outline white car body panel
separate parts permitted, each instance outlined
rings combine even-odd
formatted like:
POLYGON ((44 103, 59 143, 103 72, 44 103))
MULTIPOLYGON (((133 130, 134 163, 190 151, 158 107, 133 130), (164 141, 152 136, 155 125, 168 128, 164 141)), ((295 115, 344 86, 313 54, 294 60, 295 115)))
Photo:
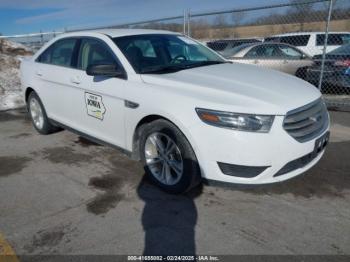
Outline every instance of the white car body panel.
MULTIPOLYGON (((309 35, 310 37, 308 42, 306 46, 297 46, 297 48, 312 57, 313 56, 318 55, 323 53, 324 46, 322 45, 317 45, 317 35, 325 35, 325 32, 296 32, 294 33, 288 33, 284 34, 274 35, 272 37, 296 36, 299 35, 309 35)), ((341 46, 342 45, 327 45, 326 48, 326 53, 330 52, 341 46)), ((328 33, 331 34, 346 34, 350 36, 350 32, 332 32, 332 31, 328 33)))
POLYGON ((148 74, 140 75, 136 73, 123 54, 106 34, 112 37, 126 35, 154 33, 162 33, 171 34, 171 32, 144 30, 107 30, 82 32, 62 35, 48 43, 31 59, 23 61, 21 65, 22 86, 24 95, 28 87, 33 88, 43 102, 49 118, 78 131, 129 151, 133 151, 133 140, 136 127, 143 118, 152 115, 160 116, 174 123, 181 131, 190 143, 197 157, 203 178, 235 183, 255 184, 270 183, 288 179, 305 171, 318 162, 323 153, 306 166, 279 177, 272 176, 287 163, 313 151, 315 139, 302 143, 298 142, 282 128, 283 119, 287 112, 316 100, 322 95, 310 84, 295 77, 282 73, 249 65, 237 64, 222 64, 195 68, 168 74, 148 74), (110 78, 103 81, 93 81, 93 77, 80 70, 35 62, 38 55, 56 40, 70 36, 78 37, 82 36, 95 37, 105 42, 117 56, 127 73, 128 79, 110 78), (211 126, 201 121, 194 108, 206 108, 216 110, 249 114, 261 114, 276 115, 270 132, 266 133, 243 132, 211 126), (244 178, 229 176, 222 173, 218 167, 217 162, 254 166, 271 166, 255 178, 244 178), (89 116, 86 108, 85 92, 101 96, 105 109, 103 120, 89 116), (125 100, 140 104, 136 109, 125 107, 125 100))

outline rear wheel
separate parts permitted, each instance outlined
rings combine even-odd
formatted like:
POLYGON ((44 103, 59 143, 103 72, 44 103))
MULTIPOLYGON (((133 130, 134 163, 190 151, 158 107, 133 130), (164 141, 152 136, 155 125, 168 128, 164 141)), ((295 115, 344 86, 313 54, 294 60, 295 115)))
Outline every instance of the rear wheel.
POLYGON ((141 158, 145 168, 146 174, 149 178, 152 181, 164 190, 168 192, 177 194, 186 192, 200 183, 200 169, 194 152, 191 146, 185 137, 177 127, 168 121, 161 119, 152 122, 141 127, 140 149, 141 158))
POLYGON ((28 109, 34 128, 41 134, 48 134, 56 132, 60 130, 61 129, 51 124, 46 114, 45 108, 44 107, 40 99, 37 94, 33 91, 34 92, 31 92, 28 98, 27 105, 28 109))

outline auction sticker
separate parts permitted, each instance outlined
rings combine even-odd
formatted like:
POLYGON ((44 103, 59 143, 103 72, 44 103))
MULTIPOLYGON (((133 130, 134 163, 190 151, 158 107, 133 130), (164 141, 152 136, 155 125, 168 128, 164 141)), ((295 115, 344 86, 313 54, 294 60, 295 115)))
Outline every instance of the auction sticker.
POLYGON ((104 105, 102 100, 102 96, 90 93, 85 92, 85 100, 86 104, 87 112, 88 115, 98 119, 103 120, 106 109, 104 105))

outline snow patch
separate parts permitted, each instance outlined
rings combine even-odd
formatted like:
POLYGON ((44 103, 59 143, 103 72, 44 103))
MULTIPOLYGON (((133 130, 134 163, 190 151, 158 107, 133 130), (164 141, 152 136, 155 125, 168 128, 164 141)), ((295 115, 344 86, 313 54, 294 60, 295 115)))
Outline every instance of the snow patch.
POLYGON ((19 68, 21 59, 26 56, 32 55, 32 52, 26 47, 20 44, 11 42, 4 39, 0 39, 0 111, 5 110, 12 109, 24 106, 24 102, 21 94, 21 90, 20 73, 19 68))

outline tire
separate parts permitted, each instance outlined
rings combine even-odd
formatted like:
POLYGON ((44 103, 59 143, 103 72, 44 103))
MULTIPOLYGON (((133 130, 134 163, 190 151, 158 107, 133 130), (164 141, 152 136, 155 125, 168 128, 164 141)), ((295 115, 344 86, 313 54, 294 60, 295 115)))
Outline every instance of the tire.
POLYGON ((27 101, 27 107, 32 123, 34 127, 40 134, 47 135, 58 131, 62 129, 58 127, 51 124, 48 118, 44 107, 38 95, 34 91, 30 93, 30 94, 27 101))
POLYGON ((166 192, 174 194, 179 194, 184 193, 196 186, 201 182, 200 168, 194 152, 189 142, 178 128, 167 120, 159 119, 142 126, 140 132, 140 154, 142 163, 143 163, 147 178, 166 192), (171 149, 167 155, 168 150, 164 150, 168 145, 170 150, 171 149), (176 146, 170 146, 172 142, 176 146), (168 144, 166 141, 172 141, 168 144))
POLYGON ((307 68, 305 67, 301 68, 300 68, 296 71, 295 76, 301 79, 306 80, 307 68))

